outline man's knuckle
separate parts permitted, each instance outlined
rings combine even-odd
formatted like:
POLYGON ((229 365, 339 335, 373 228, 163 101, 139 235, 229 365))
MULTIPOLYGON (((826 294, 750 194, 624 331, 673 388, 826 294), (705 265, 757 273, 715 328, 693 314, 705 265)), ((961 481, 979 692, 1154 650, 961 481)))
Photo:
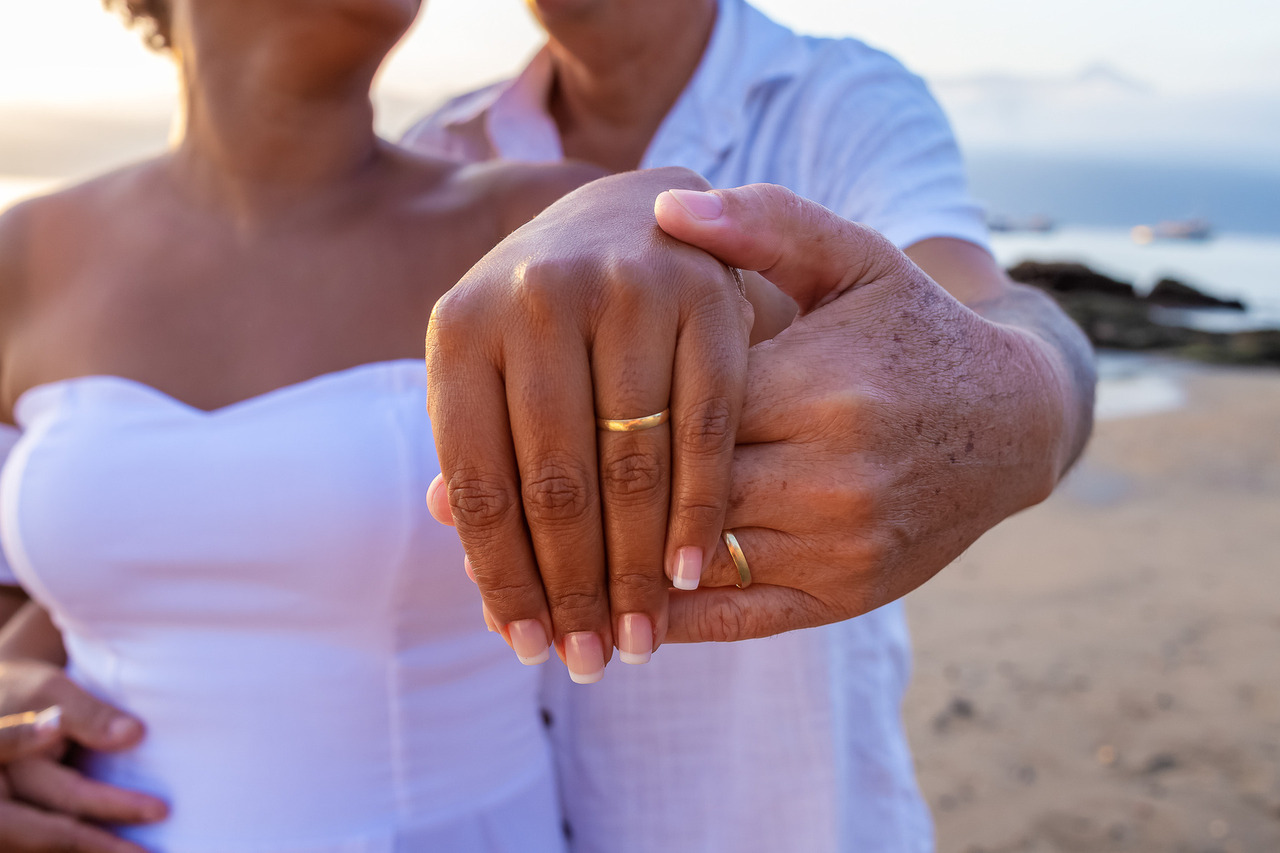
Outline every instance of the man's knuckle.
POLYGON ((554 524, 558 523, 573 524, 584 520, 590 512, 595 494, 584 466, 576 460, 564 454, 551 454, 536 461, 527 471, 522 487, 525 513, 531 523, 554 524))
POLYGON ((699 634, 703 639, 713 642, 729 642, 748 638, 753 621, 749 607, 739 597, 725 596, 715 606, 707 609, 700 616, 699 634))

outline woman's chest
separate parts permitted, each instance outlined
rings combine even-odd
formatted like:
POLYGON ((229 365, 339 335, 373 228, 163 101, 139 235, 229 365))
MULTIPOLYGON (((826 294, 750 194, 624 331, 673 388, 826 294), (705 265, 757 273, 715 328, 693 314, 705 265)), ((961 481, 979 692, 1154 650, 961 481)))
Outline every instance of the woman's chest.
POLYGON ((436 471, 425 407, 424 367, 412 360, 372 364, 325 375, 211 412, 198 411, 148 386, 119 377, 97 376, 39 386, 21 399, 18 412, 26 431, 0 477, 0 534, 19 579, 63 616, 83 625, 144 625, 157 618, 211 627, 265 621, 280 625, 335 626, 382 613, 437 573, 436 593, 466 595, 465 581, 449 583, 462 559, 454 535, 430 521, 421 499, 436 471))

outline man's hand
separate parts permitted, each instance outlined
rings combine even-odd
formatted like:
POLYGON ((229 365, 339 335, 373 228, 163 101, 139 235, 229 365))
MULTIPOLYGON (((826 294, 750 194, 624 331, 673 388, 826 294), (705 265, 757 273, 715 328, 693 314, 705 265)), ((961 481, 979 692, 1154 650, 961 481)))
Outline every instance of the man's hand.
POLYGON ((428 402, 443 478, 427 498, 440 518, 452 515, 486 606, 486 617, 526 663, 540 663, 552 639, 576 682, 598 680, 615 644, 625 662, 644 663, 666 634, 669 579, 678 587, 694 588, 721 534, 745 375, 752 311, 730 271, 710 257, 664 235, 652 221, 653 200, 672 185, 704 190, 708 184, 685 170, 664 169, 605 178, 570 194, 502 242, 435 306, 427 338, 428 402), (634 432, 599 432, 595 419, 628 419, 653 415, 670 407, 670 422, 634 432))
POLYGON ((740 576, 722 544, 697 592, 673 593, 669 641, 739 640, 851 618, 894 600, 933 576, 999 520, 1046 497, 1085 441, 1093 378, 1080 368, 1079 335, 1047 316, 999 277, 976 275, 964 285, 1000 322, 991 322, 958 302, 887 240, 779 187, 759 185, 725 192, 663 194, 655 206, 660 225, 669 233, 738 267, 759 271, 796 301, 803 313, 784 333, 753 348, 726 526, 737 536, 754 577, 752 587, 733 589, 740 576))
POLYGON ((85 778, 58 760, 71 742, 95 750, 114 751, 135 746, 145 733, 140 722, 90 695, 50 664, 23 661, 0 664, 0 714, 8 715, 0 719, 0 850, 17 853, 42 853, 56 851, 82 851, 86 853, 144 853, 143 849, 93 825, 97 822, 124 824, 156 822, 168 815, 164 802, 144 794, 119 789, 85 778), (42 712, 23 711, 40 708, 42 712))

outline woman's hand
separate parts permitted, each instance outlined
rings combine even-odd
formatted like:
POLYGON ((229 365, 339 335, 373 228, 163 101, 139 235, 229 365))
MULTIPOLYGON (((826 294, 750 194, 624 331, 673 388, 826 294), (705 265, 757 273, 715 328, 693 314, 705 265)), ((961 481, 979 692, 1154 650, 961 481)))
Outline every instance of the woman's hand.
POLYGON ((428 495, 434 513, 455 523, 486 606, 486 616, 526 664, 545 661, 551 640, 577 682, 599 679, 616 643, 624 662, 645 662, 667 634, 669 581, 682 589, 695 587, 723 529, 732 459, 744 386, 752 312, 733 273, 709 256, 665 236, 653 221, 654 198, 671 187, 705 189, 708 184, 686 170, 664 169, 604 178, 570 194, 498 245, 435 307, 427 337, 428 403, 444 480, 428 495), (671 421, 637 431, 599 430, 596 419, 633 419, 669 410, 671 421))
POLYGON ((135 719, 89 695, 54 665, 33 661, 0 663, 0 714, 8 715, 0 718, 0 850, 16 853, 49 853, 65 851, 88 853, 144 853, 143 849, 95 826, 97 822, 125 824, 155 822, 167 816, 167 806, 152 796, 112 787, 86 778, 58 761, 71 743, 98 750, 113 751, 134 747, 143 735, 143 726, 135 719))

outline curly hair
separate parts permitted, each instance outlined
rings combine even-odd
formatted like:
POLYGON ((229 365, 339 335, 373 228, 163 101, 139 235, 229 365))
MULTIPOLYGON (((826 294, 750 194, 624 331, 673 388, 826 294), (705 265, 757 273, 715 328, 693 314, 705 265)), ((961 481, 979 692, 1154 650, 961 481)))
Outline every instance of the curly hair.
POLYGON ((141 28, 146 44, 154 50, 167 50, 171 45, 171 12, 169 0, 102 0, 103 6, 108 10, 117 12, 123 16, 131 27, 136 26, 141 28))

